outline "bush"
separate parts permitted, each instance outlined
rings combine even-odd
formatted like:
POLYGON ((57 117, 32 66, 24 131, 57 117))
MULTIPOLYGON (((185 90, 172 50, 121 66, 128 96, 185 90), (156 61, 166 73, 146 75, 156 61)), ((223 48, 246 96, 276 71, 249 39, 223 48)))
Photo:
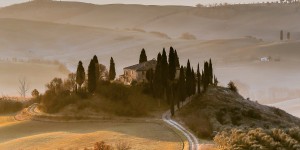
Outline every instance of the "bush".
POLYGON ((103 81, 101 81, 98 85, 96 93, 109 99, 115 101, 127 101, 130 93, 130 88, 122 84, 116 83, 111 83, 103 81))
POLYGON ((232 91, 238 93, 238 90, 235 84, 233 83, 235 82, 230 81, 228 84, 228 88, 232 91))
POLYGON ((233 129, 229 131, 224 131, 220 133, 217 134, 214 139, 215 142, 221 150, 242 149, 285 149, 296 150, 300 149, 299 141, 297 141, 291 136, 290 136, 288 131, 292 131, 294 133, 298 132, 300 130, 294 129, 296 128, 288 129, 286 133, 285 131, 280 129, 264 130, 260 128, 256 128, 258 129, 243 130, 237 129, 233 129))
POLYGON ((262 117, 259 110, 256 110, 250 109, 248 110, 243 112, 243 115, 247 117, 249 117, 255 119, 261 119, 262 117))
POLYGON ((24 105, 23 103, 15 100, 11 100, 6 98, 0 98, 0 113, 10 113, 17 112, 21 110, 22 110, 22 109, 24 105))
POLYGON ((116 144, 116 149, 119 150, 130 150, 131 149, 131 145, 129 143, 120 141, 120 142, 116 144))
POLYGON ((99 142, 98 142, 94 144, 94 150, 113 150, 113 147, 112 146, 107 144, 103 141, 99 142))

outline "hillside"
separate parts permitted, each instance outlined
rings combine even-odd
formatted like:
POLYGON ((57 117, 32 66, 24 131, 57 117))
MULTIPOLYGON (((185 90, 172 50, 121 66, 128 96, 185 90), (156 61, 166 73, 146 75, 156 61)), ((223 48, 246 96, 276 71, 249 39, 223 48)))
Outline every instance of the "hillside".
MULTIPOLYGON (((278 103, 300 98, 300 74, 299 59, 300 53, 299 49, 300 37, 299 5, 253 4, 203 8, 176 6, 111 5, 98 5, 75 2, 63 2, 59 1, 45 2, 32 1, 5 7, 0 9, 0 45, 1 59, 11 59, 15 57, 25 59, 57 60, 67 66, 70 71, 76 71, 78 60, 82 60, 86 68, 92 56, 97 55, 101 64, 108 66, 110 57, 115 57, 117 76, 123 74, 123 68, 137 63, 141 49, 145 48, 149 59, 156 58, 156 54, 164 48, 175 47, 180 55, 180 63, 184 66, 189 58, 193 67, 211 57, 215 63, 215 73, 219 78, 221 85, 225 85, 232 79, 239 88, 242 95, 266 104, 278 103), (291 33, 292 41, 279 41, 279 30, 291 33), (259 62, 260 58, 269 56, 273 58, 271 62, 259 62)), ((1 92, 14 96, 18 94, 15 90, 18 85, 14 83, 9 92, 5 92, 5 83, 0 81, 1 92)), ((36 86, 40 91, 44 90, 44 82, 36 86)), ((15 76, 20 77, 25 76, 18 71, 15 76)), ((300 116, 300 111, 293 111, 294 115, 300 116)), ((54 78, 54 74, 49 74, 49 79, 54 78)), ((31 72, 28 76, 34 76, 36 72, 31 72)), ((2 75, 9 78, 8 72, 2 75)), ((289 105, 288 101, 285 105, 289 105)))
POLYGON ((214 130, 215 131, 220 132, 235 128, 241 129, 258 128, 267 129, 278 128, 282 129, 294 127, 299 127, 300 119, 293 116, 277 108, 267 106, 245 99, 237 93, 234 92, 226 88, 219 87, 215 88, 210 87, 208 91, 201 96, 197 96, 193 99, 192 103, 188 105, 179 111, 177 115, 183 123, 184 123, 200 137, 206 137, 210 138, 214 130))
POLYGON ((116 29, 137 28, 149 31, 154 31, 163 32, 173 37, 178 37, 182 34, 187 32, 193 34, 200 39, 234 38, 248 35, 269 40, 278 40, 273 37, 278 35, 280 30, 283 29, 293 33, 293 37, 299 39, 300 36, 298 27, 300 23, 298 20, 299 16, 299 5, 243 5, 227 6, 207 8, 186 7, 180 6, 154 6, 132 5, 97 5, 74 2, 61 2, 57 1, 49 2, 41 2, 33 1, 6 7, 0 10, 0 18, 13 18, 30 20, 54 22, 59 23, 80 25, 116 29))

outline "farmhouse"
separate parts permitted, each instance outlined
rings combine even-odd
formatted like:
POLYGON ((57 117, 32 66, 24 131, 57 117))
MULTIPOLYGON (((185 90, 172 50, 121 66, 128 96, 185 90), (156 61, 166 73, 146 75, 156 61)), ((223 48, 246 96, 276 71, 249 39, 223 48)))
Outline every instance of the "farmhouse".
POLYGON ((157 62, 155 59, 152 59, 152 60, 142 63, 127 67, 122 70, 124 70, 124 74, 120 76, 121 81, 126 84, 131 84, 132 81, 143 82, 147 82, 146 76, 146 72, 151 69, 155 70, 155 69, 157 62))

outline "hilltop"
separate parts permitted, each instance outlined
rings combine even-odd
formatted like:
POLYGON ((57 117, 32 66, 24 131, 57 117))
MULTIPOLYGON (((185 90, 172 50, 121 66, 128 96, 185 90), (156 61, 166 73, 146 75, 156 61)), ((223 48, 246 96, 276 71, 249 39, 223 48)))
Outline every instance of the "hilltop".
POLYGON ((213 135, 210 133, 225 131, 236 128, 244 130, 255 128, 269 129, 278 128, 282 129, 295 127, 299 127, 300 119, 289 114, 282 110, 278 108, 266 106, 242 97, 241 95, 226 88, 220 87, 210 87, 207 92, 200 96, 194 97, 191 103, 180 110, 177 114, 181 121, 185 124, 192 130, 200 137, 207 137, 209 138, 213 135))

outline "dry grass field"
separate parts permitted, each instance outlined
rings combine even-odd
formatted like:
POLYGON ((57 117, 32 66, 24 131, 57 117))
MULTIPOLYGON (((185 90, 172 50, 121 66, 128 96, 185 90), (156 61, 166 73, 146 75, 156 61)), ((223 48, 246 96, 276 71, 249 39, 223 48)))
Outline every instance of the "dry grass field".
POLYGON ((162 125, 154 123, 135 123, 101 122, 88 122, 66 123, 45 122, 33 121, 14 122, 9 116, 2 116, 0 119, 0 149, 22 149, 26 150, 39 149, 47 150, 60 149, 77 149, 92 148, 94 143, 101 141, 104 141, 109 144, 114 145, 120 141, 129 143, 132 147, 132 149, 149 150, 157 149, 172 150, 181 149, 182 145, 181 138, 175 133, 162 125))

